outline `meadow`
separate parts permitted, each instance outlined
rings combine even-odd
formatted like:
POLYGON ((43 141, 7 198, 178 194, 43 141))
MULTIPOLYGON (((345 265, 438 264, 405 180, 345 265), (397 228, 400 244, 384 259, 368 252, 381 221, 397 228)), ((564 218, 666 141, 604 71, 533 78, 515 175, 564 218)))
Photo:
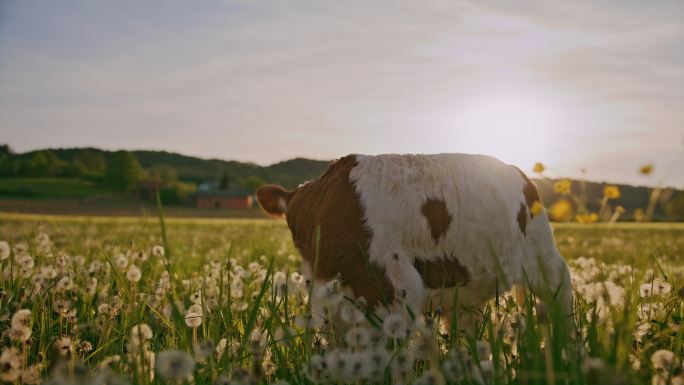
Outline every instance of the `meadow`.
POLYGON ((312 287, 299 272, 299 258, 283 220, 217 220, 60 217, 0 214, 0 347, 0 382, 15 384, 186 384, 326 384, 330 383, 381 384, 684 384, 684 224, 553 224, 558 248, 571 265, 575 295, 574 322, 564 322, 549 296, 543 304, 529 294, 524 304, 516 303, 510 293, 502 293, 477 312, 480 321, 468 331, 459 330, 459 312, 422 314, 405 309, 398 298, 377 314, 341 294, 334 282, 323 287, 312 287), (308 298, 318 296, 327 303, 325 315, 311 314, 308 298), (441 319, 451 320, 449 328, 440 327, 441 319))

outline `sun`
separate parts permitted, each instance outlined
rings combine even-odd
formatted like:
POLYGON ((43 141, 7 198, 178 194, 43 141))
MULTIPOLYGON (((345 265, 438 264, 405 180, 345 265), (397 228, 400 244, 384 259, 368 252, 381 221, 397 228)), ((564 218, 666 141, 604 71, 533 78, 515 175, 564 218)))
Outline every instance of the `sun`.
POLYGON ((443 128, 448 131, 449 145, 454 146, 461 152, 488 154, 506 162, 527 167, 538 161, 552 162, 559 157, 558 144, 564 130, 564 119, 555 105, 546 98, 520 93, 476 98, 459 104, 456 108, 449 111, 443 128))

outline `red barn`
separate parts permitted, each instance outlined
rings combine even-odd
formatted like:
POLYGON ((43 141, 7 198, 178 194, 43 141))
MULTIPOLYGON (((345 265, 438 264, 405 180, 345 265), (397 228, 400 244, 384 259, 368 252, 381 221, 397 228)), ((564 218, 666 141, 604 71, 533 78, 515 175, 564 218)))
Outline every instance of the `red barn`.
POLYGON ((198 191, 196 194, 197 204, 197 208, 208 209, 250 209, 253 205, 253 196, 248 190, 225 190, 213 189, 211 190, 198 191))

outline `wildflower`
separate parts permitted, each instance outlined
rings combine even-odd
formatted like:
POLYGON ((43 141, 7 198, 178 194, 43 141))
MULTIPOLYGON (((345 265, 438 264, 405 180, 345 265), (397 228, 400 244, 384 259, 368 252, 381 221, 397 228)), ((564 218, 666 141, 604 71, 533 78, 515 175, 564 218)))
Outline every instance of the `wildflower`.
POLYGON ((152 249, 152 255, 158 258, 164 257, 165 253, 163 246, 157 245, 155 245, 152 249))
POLYGON ((530 211, 532 215, 537 215, 541 213, 543 211, 544 207, 542 203, 538 200, 534 200, 531 207, 530 206, 530 211))
POLYGON ((118 269, 122 270, 125 269, 128 265, 128 261, 126 257, 122 254, 118 254, 112 259, 114 259, 114 263, 118 269))
POLYGON ((540 162, 538 162, 534 164, 533 171, 536 173, 541 175, 544 172, 545 168, 544 164, 540 162))
POLYGON ((365 320, 365 316, 363 312, 356 306, 350 303, 346 303, 341 306, 340 311, 340 315, 343 321, 347 322, 348 324, 355 325, 365 320))
POLYGON ((59 355, 64 356, 70 355, 72 352, 72 341, 70 337, 66 336, 62 336, 55 341, 55 349, 58 353, 59 355))
POLYGON ((0 261, 8 258, 11 252, 9 243, 6 241, 0 241, 0 261))
POLYGON ((108 356, 98 363, 97 368, 101 370, 103 369, 110 368, 114 366, 120 362, 121 358, 119 355, 111 355, 113 356, 108 356))
POLYGON ((31 320, 31 312, 28 308, 16 311, 12 317, 11 324, 12 329, 21 329, 30 328, 31 320))
POLYGON ((360 381, 368 376, 371 368, 365 354, 359 353, 353 353, 348 355, 349 363, 347 366, 346 364, 345 377, 351 382, 355 382, 360 381))
POLYGON ((653 169, 653 165, 651 164, 646 164, 642 166, 641 166, 639 170, 639 172, 643 175, 650 175, 653 169))
POLYGON ((671 285, 665 281, 661 279, 655 279, 653 283, 653 290, 654 294, 659 295, 666 295, 670 293, 671 291, 671 285))
POLYGON ((326 307, 335 307, 342 301, 343 297, 339 289, 339 280, 333 280, 323 285, 317 290, 316 297, 320 300, 321 304, 326 307))
POLYGON ((134 283, 138 282, 141 278, 142 274, 139 268, 134 264, 132 264, 129 269, 126 275, 127 279, 132 282, 134 283))
POLYGON ((185 316, 185 321, 187 326, 194 328, 196 328, 200 326, 202 322, 202 313, 200 312, 192 311, 188 311, 185 316))
POLYGON ((652 294, 652 287, 653 285, 649 283, 644 284, 640 285, 639 289, 640 297, 643 298, 650 297, 652 294))
POLYGON ((15 348, 8 348, 4 348, 0 357, 0 379, 4 382, 14 382, 18 379, 20 374, 21 360, 20 356, 18 352, 15 348))
POLYGON ((50 241, 49 235, 43 232, 41 232, 36 235, 35 240, 38 244, 43 245, 45 245, 49 243, 50 241))
POLYGON ((566 199, 560 199, 550 207, 548 211, 552 219, 556 221, 569 221, 572 217, 572 211, 573 211, 571 203, 566 199))
POLYGON ((441 373, 436 370, 427 370, 419 377, 412 383, 415 385, 437 385, 444 384, 445 382, 444 378, 441 373))
POLYGON ((664 349, 660 349, 653 353, 651 357, 651 361, 654 368, 664 370, 669 372, 675 368, 678 364, 677 359, 675 355, 672 351, 664 349))
POLYGON ((160 352, 157 356, 155 370, 161 379, 169 381, 180 381, 188 379, 194 370, 195 366, 195 361, 185 352, 174 350, 160 352))
POLYGON ((605 199, 616 199, 620 198, 621 194, 618 186, 614 185, 605 185, 603 194, 605 199))
POLYGON ((351 346, 356 348, 363 347, 367 345, 369 341, 369 334, 366 329, 359 327, 354 327, 349 329, 345 335, 345 339, 347 343, 351 346))
POLYGON ((476 348, 477 353, 477 357, 481 360, 487 360, 491 358, 492 351, 491 349, 491 345, 486 341, 477 341, 476 348))
POLYGON ((134 326, 131 330, 131 342, 136 346, 141 344, 152 339, 153 335, 152 329, 146 324, 142 323, 134 326))
POLYGON ((392 314, 385 318, 383 325, 383 331, 387 337, 395 339, 401 339, 406 337, 408 331, 407 326, 406 320, 401 316, 397 314, 392 314))
POLYGON ((224 355, 227 344, 227 340, 226 338, 222 338, 217 345, 215 349, 216 359, 218 361, 220 361, 223 356, 224 355))
POLYGON ((22 370, 20 375, 22 384, 34 385, 35 384, 40 384, 42 378, 41 374, 43 367, 42 363, 38 363, 22 370))
POLYGON ((559 194, 567 195, 571 193, 572 183, 572 181, 568 179, 563 179, 554 183, 554 191, 559 194))
POLYGON ((589 224, 594 223, 598 221, 598 215, 595 213, 585 213, 581 214, 577 214, 575 217, 576 222, 584 224, 589 224))
POLYGON ((249 347, 251 351, 256 353, 259 352, 263 352, 266 348, 268 344, 268 331, 264 330, 263 332, 255 329, 250 335, 249 340, 249 347))

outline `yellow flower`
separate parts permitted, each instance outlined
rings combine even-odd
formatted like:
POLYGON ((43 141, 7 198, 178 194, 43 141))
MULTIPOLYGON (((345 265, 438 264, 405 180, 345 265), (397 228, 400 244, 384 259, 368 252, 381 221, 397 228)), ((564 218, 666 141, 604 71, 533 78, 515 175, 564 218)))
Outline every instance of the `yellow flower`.
POLYGON ((595 213, 586 213, 584 214, 577 214, 575 218, 578 223, 589 224, 596 222, 597 222, 599 216, 595 213))
POLYGON ((554 191, 557 193, 561 194, 566 195, 571 193, 572 183, 572 181, 568 179, 564 179, 559 181, 555 182, 554 187, 554 191))
POLYGON ((651 164, 646 164, 640 167, 640 173, 644 175, 648 175, 652 172, 653 168, 653 165, 651 164))
POLYGON ((544 208, 543 204, 538 200, 535 200, 530 208, 530 211, 533 216, 537 215, 537 214, 541 213, 544 208))
POLYGON ((552 205, 549 209, 549 213, 552 219, 556 221, 569 221, 572 217, 573 211, 571 203, 566 199, 560 199, 552 205))
POLYGON ((623 206, 618 205, 615 209, 615 213, 616 212, 620 214, 622 214, 626 211, 625 208, 623 206))
POLYGON ((540 174, 545 170, 545 166, 540 162, 536 162, 533 168, 533 170, 534 172, 540 174))
POLYGON ((607 199, 616 199, 620 198, 621 194, 618 186, 612 185, 606 185, 604 188, 604 197, 607 199))

